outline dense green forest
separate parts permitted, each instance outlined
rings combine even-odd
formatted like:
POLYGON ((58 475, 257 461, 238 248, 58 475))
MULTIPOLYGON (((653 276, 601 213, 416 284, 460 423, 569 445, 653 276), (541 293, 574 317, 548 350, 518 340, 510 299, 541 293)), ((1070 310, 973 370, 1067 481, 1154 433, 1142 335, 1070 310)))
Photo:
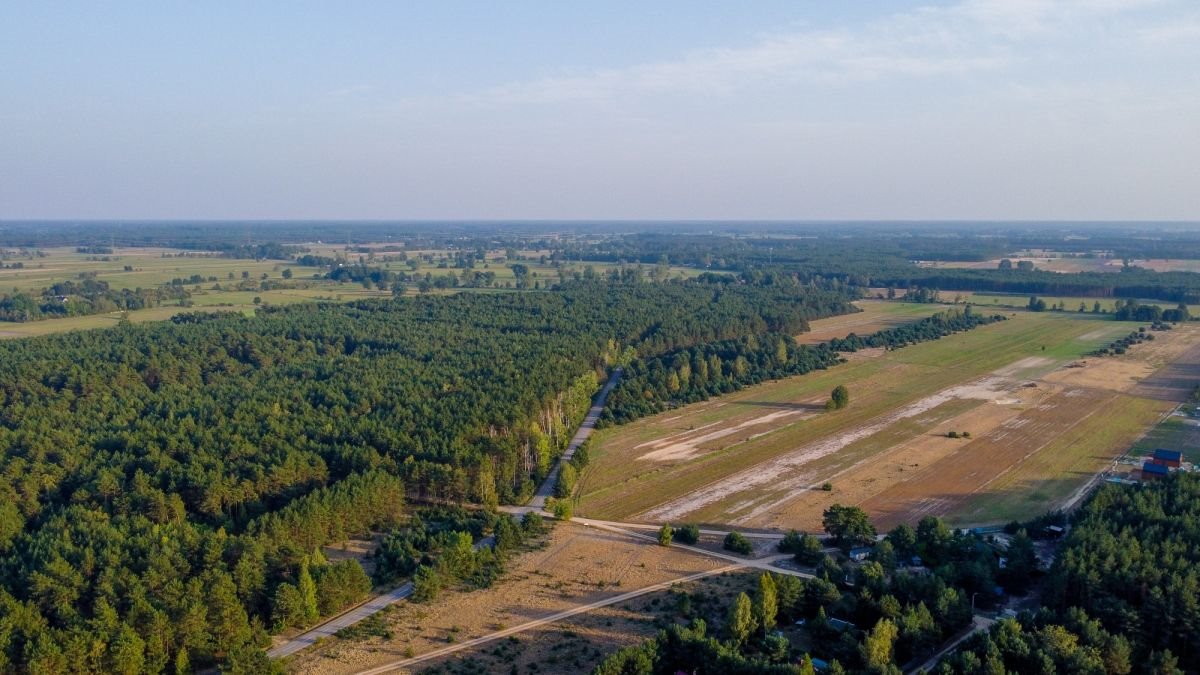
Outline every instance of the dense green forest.
POLYGON ((477 294, 265 309, 255 316, 191 313, 163 323, 0 342, 0 670, 118 672, 185 670, 220 663, 255 671, 269 628, 310 623, 316 613, 361 595, 364 580, 344 566, 325 564, 317 549, 330 541, 403 523, 406 497, 512 503, 529 497, 585 413, 600 376, 610 363, 769 332, 802 330, 809 319, 847 310, 847 296, 813 287, 722 286, 696 282, 616 283, 574 282, 553 293, 477 294))
POLYGON ((1041 612, 999 622, 989 633, 977 635, 938 667, 937 673, 1013 672, 1024 673, 1144 673, 1160 675, 1200 672, 1200 650, 1194 641, 1200 629, 1200 476, 1176 473, 1164 481, 1136 486, 1103 485, 1074 516, 1070 533, 1049 574, 1041 612))
POLYGON ((825 369, 842 361, 839 353, 874 347, 895 348, 935 339, 1005 319, 999 315, 986 316, 976 313, 968 306, 963 310, 948 310, 904 326, 880 331, 870 336, 860 337, 852 335, 813 346, 796 344, 790 333, 773 332, 762 335, 752 334, 740 339, 706 343, 667 353, 655 358, 638 359, 627 368, 624 377, 610 395, 601 417, 601 425, 621 424, 677 406, 703 400, 765 381, 825 369))

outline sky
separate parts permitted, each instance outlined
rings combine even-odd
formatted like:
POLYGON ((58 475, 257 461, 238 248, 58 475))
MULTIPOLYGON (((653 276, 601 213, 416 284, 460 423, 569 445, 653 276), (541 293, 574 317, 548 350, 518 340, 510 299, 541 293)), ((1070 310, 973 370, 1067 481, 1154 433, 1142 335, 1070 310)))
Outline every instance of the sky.
POLYGON ((419 2, 40 2, 0 2, 0 219, 837 219, 1200 220, 1200 3, 1193 0, 965 0, 945 2, 774 0, 419 2))

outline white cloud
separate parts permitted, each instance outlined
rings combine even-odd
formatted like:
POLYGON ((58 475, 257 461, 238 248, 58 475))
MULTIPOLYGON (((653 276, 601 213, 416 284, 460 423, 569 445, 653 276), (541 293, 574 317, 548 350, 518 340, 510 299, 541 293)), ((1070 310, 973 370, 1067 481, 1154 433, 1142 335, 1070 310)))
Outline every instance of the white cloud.
POLYGON ((700 50, 675 59, 616 69, 604 69, 505 84, 460 97, 460 102, 483 105, 502 104, 542 104, 575 101, 596 101, 638 94, 680 94, 722 95, 758 85, 788 86, 801 83, 838 85, 892 78, 921 78, 970 75, 974 73, 1001 70, 1021 60, 1027 42, 1052 38, 1088 21, 1109 21, 1120 15, 1156 4, 1161 0, 968 0, 949 6, 924 6, 857 27, 804 30, 768 35, 751 45, 700 50))

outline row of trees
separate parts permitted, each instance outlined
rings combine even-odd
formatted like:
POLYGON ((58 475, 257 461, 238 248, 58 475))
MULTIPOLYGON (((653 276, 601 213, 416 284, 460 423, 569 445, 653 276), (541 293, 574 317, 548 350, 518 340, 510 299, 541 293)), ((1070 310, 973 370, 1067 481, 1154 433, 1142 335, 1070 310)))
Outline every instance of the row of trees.
POLYGON ((56 283, 43 289, 40 294, 21 292, 0 295, 0 321, 21 322, 122 311, 128 311, 158 306, 170 302, 186 301, 191 295, 181 287, 168 284, 149 289, 112 289, 107 282, 94 279, 83 279, 79 281, 65 281, 56 283))

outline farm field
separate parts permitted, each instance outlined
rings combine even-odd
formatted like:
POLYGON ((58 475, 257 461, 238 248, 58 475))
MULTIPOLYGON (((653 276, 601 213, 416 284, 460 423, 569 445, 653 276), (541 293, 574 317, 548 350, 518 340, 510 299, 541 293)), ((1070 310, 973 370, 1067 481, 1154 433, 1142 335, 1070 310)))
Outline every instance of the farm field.
POLYGON ((945 305, 925 303, 910 303, 867 299, 854 302, 863 312, 820 319, 811 322, 810 331, 796 336, 796 341, 801 344, 815 344, 835 338, 843 338, 852 333, 862 336, 924 318, 946 309, 945 305))
MULTIPOLYGON (((1036 255, 1018 254, 1007 258, 1015 265, 1018 261, 1028 261, 1033 263, 1037 269, 1061 273, 1098 272, 1120 273, 1123 263, 1122 258, 1103 258, 1059 257, 1047 255, 1036 255)), ((1200 272, 1200 260, 1182 259, 1132 259, 1129 265, 1144 268, 1159 272, 1175 271, 1200 272)), ((1000 259, 983 261, 921 261, 920 266, 925 268, 966 269, 997 269, 1000 259)))
POLYGON ((596 433, 591 464, 581 480, 579 514, 615 520, 719 523, 755 527, 819 529, 822 510, 834 503, 862 505, 882 528, 936 514, 958 524, 999 522, 1036 515, 1066 502, 1190 392, 1172 386, 1152 387, 1155 375, 1200 344, 1200 326, 1185 325, 1132 348, 1125 356, 1081 359, 1082 355, 1132 330, 1138 324, 1070 314, 1014 312, 1009 321, 895 351, 872 350, 852 355, 847 363, 820 372, 771 383, 596 433), (821 404, 838 383, 849 387, 852 402, 846 410, 825 414, 821 404), (970 438, 948 438, 950 431, 970 433, 970 438))
MULTIPOLYGON (((391 291, 365 288, 360 284, 319 279, 325 270, 274 260, 261 261, 218 257, 214 254, 166 248, 117 247, 112 254, 102 255, 78 253, 74 247, 39 248, 40 255, 10 257, 5 263, 22 262, 23 269, 0 269, 0 292, 23 292, 37 294, 54 283, 79 280, 83 274, 92 274, 115 289, 151 288, 199 275, 204 282, 184 284, 191 294, 191 306, 168 305, 129 312, 128 319, 135 323, 164 320, 185 311, 239 311, 252 315, 257 306, 319 301, 346 302, 370 298, 391 297, 391 291), (293 276, 287 287, 267 290, 239 290, 231 287, 244 279, 282 281, 284 269, 290 269, 293 276), (228 288, 214 288, 218 283, 228 288)), ((378 262, 372 255, 346 251, 343 244, 305 244, 314 255, 345 257, 349 263, 361 262, 399 272, 436 276, 463 272, 453 268, 452 250, 426 250, 406 252, 416 263, 385 259, 389 256, 399 256, 399 252, 380 252, 378 262)), ((499 287, 512 286, 516 279, 510 265, 517 261, 529 267, 532 282, 557 283, 560 269, 565 273, 581 272, 590 264, 598 275, 617 265, 609 263, 564 263, 559 267, 539 261, 546 251, 516 251, 517 260, 508 262, 503 251, 489 251, 487 262, 476 265, 476 270, 493 272, 499 287)), ((31 336, 115 326, 122 317, 122 312, 21 322, 0 322, 0 339, 31 336)), ((699 270, 671 266, 670 276, 694 276, 699 270)), ((488 288, 431 290, 439 294, 463 291, 485 292, 501 290, 488 288)), ((409 283, 409 293, 416 293, 416 283, 409 283)))
MULTIPOLYGON (((968 292, 943 292, 942 297, 958 295, 962 300, 974 303, 982 310, 989 307, 1024 308, 1028 305, 1030 295, 968 292)), ((1114 312, 1117 298, 1091 298, 1072 296, 1054 296, 1038 295, 1037 297, 1044 300, 1050 307, 1062 301, 1065 313, 1078 314, 1080 303, 1084 305, 1086 313, 1091 313, 1096 302, 1104 312, 1114 312)), ((1157 305, 1165 309, 1175 308, 1179 304, 1158 300, 1137 300, 1140 304, 1157 305)), ((1193 313, 1200 312, 1200 305, 1189 305, 1189 312, 1193 313)))
MULTIPOLYGON (((665 548, 581 525, 562 523, 556 527, 545 547, 517 557, 499 585, 475 591, 446 593, 430 603, 402 602, 381 616, 381 634, 359 639, 332 639, 299 655, 287 663, 289 673, 351 674, 409 656, 415 656, 571 608, 683 576, 724 567, 725 562, 674 548, 665 548)), ((651 593, 623 603, 601 608, 416 666, 417 672, 437 669, 441 665, 475 661, 475 672, 508 672, 511 666, 522 672, 586 672, 611 652, 653 635, 658 629, 653 619, 659 614, 674 615, 680 591, 701 592, 723 607, 739 591, 751 589, 758 574, 747 571, 736 571, 689 582, 667 591, 651 593)))

